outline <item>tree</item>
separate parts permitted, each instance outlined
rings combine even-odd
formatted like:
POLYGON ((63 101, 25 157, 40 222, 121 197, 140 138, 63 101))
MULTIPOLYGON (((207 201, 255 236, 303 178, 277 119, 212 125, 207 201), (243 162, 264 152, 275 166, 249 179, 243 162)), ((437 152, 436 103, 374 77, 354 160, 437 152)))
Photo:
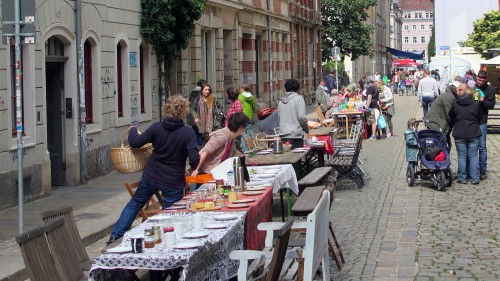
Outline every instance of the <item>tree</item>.
POLYGON ((160 88, 159 90, 160 98, 165 97, 165 94, 169 92, 166 88, 170 81, 169 72, 178 52, 182 49, 187 48, 189 40, 195 29, 195 21, 200 19, 202 13, 206 6, 205 0, 141 0, 142 12, 140 33, 147 43, 151 44, 156 51, 159 68, 159 82, 160 88))
POLYGON ((485 13, 483 17, 477 20, 473 24, 473 31, 468 37, 464 44, 469 47, 473 47, 475 51, 481 54, 485 51, 492 48, 500 48, 500 11, 496 10, 485 13))
POLYGON ((428 53, 428 59, 435 56, 436 55, 435 38, 435 30, 436 29, 432 28, 432 33, 429 42, 428 46, 428 50, 427 55, 428 53))
POLYGON ((345 55, 350 55, 353 60, 363 55, 372 55, 372 49, 371 34, 374 29, 372 25, 366 22, 368 18, 367 10, 377 4, 378 0, 324 0, 321 7, 322 19, 322 37, 323 59, 326 62, 331 56, 332 45, 334 44, 340 48, 340 52, 345 55))

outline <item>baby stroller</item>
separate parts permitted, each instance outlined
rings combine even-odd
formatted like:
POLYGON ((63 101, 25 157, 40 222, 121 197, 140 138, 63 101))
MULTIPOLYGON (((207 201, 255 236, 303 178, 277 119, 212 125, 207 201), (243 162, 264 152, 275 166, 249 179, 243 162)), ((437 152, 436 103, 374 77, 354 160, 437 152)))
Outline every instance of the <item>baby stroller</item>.
POLYGON ((441 131, 428 129, 418 131, 418 125, 422 120, 414 122, 413 131, 405 133, 405 136, 407 144, 407 151, 413 147, 416 151, 416 157, 413 159, 409 159, 406 175, 408 186, 413 186, 416 179, 430 180, 437 189, 439 191, 445 191, 445 188, 452 185, 452 172, 450 166, 451 162, 450 160, 449 149, 447 146, 446 137, 441 131))

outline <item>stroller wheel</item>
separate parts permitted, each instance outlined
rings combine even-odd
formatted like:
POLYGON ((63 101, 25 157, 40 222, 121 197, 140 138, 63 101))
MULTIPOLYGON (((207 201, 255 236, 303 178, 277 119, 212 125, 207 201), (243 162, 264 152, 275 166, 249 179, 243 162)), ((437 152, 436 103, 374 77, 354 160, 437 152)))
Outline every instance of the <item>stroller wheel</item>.
POLYGON ((450 187, 452 185, 453 181, 453 174, 451 168, 447 168, 445 171, 446 185, 446 187, 450 187))
POLYGON ((415 169, 413 164, 411 163, 409 163, 407 169, 406 176, 407 182, 410 187, 414 185, 415 179, 415 169))
POLYGON ((445 173, 443 171, 439 171, 436 176, 436 186, 438 191, 445 191, 446 183, 447 185, 446 180, 445 173))

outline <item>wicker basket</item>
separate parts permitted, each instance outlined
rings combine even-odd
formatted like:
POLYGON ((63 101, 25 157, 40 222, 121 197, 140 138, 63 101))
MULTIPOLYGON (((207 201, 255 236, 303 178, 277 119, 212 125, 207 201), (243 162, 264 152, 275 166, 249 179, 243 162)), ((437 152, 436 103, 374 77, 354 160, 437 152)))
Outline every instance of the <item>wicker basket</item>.
POLYGON ((132 173, 144 170, 144 168, 150 155, 152 154, 153 148, 152 144, 149 143, 140 148, 132 148, 128 145, 124 145, 124 138, 128 135, 129 129, 121 136, 121 143, 120 147, 116 148, 111 148, 111 157, 112 163, 114 167, 118 172, 123 173, 132 173))

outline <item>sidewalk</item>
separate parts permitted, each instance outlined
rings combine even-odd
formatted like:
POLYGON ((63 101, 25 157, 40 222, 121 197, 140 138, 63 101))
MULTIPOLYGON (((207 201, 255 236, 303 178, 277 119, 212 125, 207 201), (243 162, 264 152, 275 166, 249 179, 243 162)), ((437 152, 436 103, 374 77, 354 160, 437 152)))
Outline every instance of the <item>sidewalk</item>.
MULTIPOLYGON (((54 190, 51 196, 39 199, 25 204, 24 209, 24 231, 29 230, 43 223, 40 216, 41 211, 66 206, 73 206, 74 214, 84 245, 87 246, 109 235, 111 228, 118 218, 123 207, 130 198, 124 187, 124 181, 136 181, 140 179, 141 173, 123 174, 113 171, 109 174, 90 180, 87 184, 74 187, 60 187, 54 190)), ((0 281, 24 280, 28 278, 24 267, 24 263, 19 248, 14 237, 19 233, 18 218, 18 206, 0 212, 0 281)))

